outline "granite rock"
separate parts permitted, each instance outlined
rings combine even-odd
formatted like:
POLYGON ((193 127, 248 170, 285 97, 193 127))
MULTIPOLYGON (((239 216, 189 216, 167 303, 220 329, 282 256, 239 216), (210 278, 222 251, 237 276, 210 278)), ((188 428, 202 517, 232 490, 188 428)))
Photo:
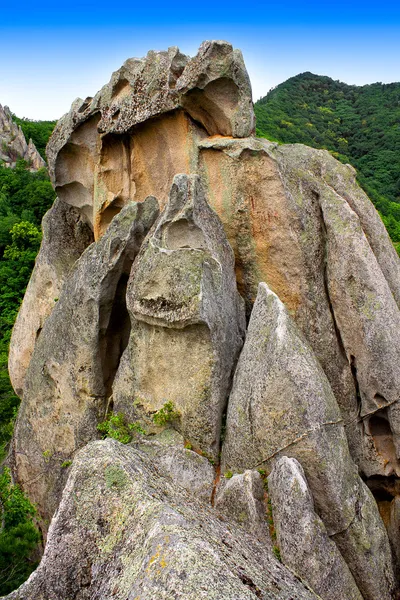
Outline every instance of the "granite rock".
POLYGON ((77 449, 99 436, 96 425, 106 417, 113 378, 118 367, 120 357, 129 337, 130 322, 125 305, 125 291, 130 268, 143 239, 158 214, 157 202, 151 197, 146 203, 127 205, 114 220, 107 233, 100 241, 89 246, 75 264, 61 291, 59 299, 45 323, 35 346, 25 379, 24 393, 13 437, 12 464, 14 478, 28 494, 37 507, 42 529, 45 532, 52 516, 58 505, 66 476, 63 464, 72 458, 77 449))

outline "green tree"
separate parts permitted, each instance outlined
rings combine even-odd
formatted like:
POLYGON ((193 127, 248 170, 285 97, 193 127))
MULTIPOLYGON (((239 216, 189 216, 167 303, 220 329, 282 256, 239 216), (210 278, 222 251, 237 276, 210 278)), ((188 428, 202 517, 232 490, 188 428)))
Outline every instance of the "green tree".
POLYGON ((34 507, 18 486, 12 484, 9 468, 4 468, 0 476, 0 512, 2 527, 0 534, 0 595, 6 595, 24 582, 37 565, 36 561, 31 558, 40 539, 40 535, 33 521, 36 512, 34 507))
POLYGON ((283 143, 302 143, 317 148, 325 148, 343 162, 349 162, 358 170, 358 180, 383 216, 393 242, 398 243, 400 216, 400 83, 387 84, 377 83, 360 87, 349 85, 307 72, 289 79, 272 90, 255 104, 258 136, 283 143))

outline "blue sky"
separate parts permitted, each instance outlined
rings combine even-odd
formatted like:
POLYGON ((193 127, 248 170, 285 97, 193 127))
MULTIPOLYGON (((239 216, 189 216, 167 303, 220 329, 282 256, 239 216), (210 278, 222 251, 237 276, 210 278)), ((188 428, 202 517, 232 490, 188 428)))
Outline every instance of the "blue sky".
POLYGON ((3 3, 0 14, 0 104, 7 104, 19 116, 38 119, 57 118, 67 111, 74 98, 92 95, 109 79, 111 72, 119 67, 127 57, 142 56, 150 49, 164 49, 171 45, 178 45, 185 53, 193 55, 203 39, 226 39, 242 50, 252 82, 254 100, 265 94, 271 87, 300 72, 309 71, 330 76, 352 84, 400 81, 400 2, 323 1, 283 2, 273 1, 221 2, 206 0, 200 4, 186 1, 152 2, 84 0, 77 6, 73 2, 41 0, 37 2, 3 3))

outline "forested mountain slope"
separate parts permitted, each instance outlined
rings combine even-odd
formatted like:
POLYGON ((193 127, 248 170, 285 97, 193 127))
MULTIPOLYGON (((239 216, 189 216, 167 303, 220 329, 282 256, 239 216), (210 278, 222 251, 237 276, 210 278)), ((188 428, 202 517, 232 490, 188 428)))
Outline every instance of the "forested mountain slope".
POLYGON ((358 179, 380 212, 394 242, 400 243, 400 83, 383 84, 376 83, 359 87, 332 80, 331 78, 306 72, 289 79, 272 90, 255 104, 257 123, 257 135, 283 143, 303 143, 312 147, 328 149, 343 162, 350 162, 358 171, 358 179))

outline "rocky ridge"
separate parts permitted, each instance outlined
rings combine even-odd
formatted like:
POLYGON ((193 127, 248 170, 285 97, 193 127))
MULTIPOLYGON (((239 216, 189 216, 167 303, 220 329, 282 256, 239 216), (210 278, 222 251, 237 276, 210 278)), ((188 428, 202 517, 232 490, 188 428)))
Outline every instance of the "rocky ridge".
POLYGON ((205 42, 192 60, 174 48, 127 61, 95 97, 76 101, 58 124, 48 145, 49 170, 59 198, 47 216, 42 247, 13 332, 9 372, 22 401, 9 458, 15 479, 37 504, 41 528, 48 541, 40 567, 10 599, 128 598, 306 598, 397 599, 400 555, 399 512, 400 262, 375 209, 355 181, 355 172, 326 153, 299 145, 281 146, 255 138, 250 84, 240 52, 226 42, 205 42), (131 446, 99 440, 97 425, 114 412, 131 425, 131 446))
POLYGON ((31 171, 35 171, 45 166, 45 162, 37 150, 31 139, 27 143, 20 126, 13 122, 11 113, 8 107, 0 105, 0 160, 5 167, 15 167, 18 159, 23 159, 29 163, 31 171))

